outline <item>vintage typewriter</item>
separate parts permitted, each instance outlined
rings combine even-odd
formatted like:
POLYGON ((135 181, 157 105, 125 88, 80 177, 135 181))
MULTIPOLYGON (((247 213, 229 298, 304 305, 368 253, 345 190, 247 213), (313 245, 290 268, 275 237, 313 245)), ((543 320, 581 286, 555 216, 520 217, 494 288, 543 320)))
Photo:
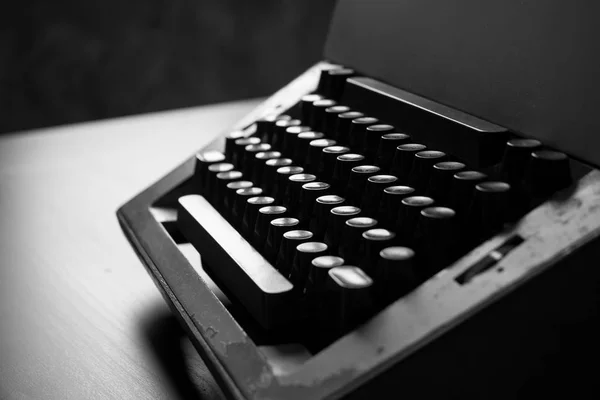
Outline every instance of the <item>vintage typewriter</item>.
POLYGON ((600 105, 597 8, 586 1, 561 2, 397 1, 341 0, 334 15, 324 59, 262 103, 253 113, 224 129, 222 137, 187 160, 117 211, 123 230, 226 394, 235 399, 424 398, 509 398, 547 394, 581 397, 596 388, 595 364, 599 354, 598 304, 600 275, 600 123, 595 109, 600 105))

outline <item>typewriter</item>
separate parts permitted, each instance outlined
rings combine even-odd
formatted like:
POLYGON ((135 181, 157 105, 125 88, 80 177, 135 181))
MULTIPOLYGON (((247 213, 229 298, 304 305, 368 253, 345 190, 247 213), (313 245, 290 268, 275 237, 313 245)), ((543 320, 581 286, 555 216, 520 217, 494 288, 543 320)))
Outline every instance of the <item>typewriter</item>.
POLYGON ((596 110, 600 103, 597 8, 586 1, 560 2, 403 1, 341 0, 334 14, 323 60, 278 91, 243 119, 223 128, 223 135, 129 201, 117 213, 124 232, 226 395, 237 399, 440 398, 517 398, 553 394, 581 398, 597 392, 598 312, 600 281, 600 123, 596 110))

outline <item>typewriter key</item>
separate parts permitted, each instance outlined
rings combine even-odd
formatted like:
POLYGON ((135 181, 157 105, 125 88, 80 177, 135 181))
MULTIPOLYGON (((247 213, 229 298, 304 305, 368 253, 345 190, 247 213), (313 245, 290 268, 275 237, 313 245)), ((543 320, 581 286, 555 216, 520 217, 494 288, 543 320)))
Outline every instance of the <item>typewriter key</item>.
POLYGON ((346 190, 346 197, 350 202, 360 203, 362 198, 364 189, 368 178, 379 173, 380 170, 379 167, 371 165, 359 165, 351 169, 346 190))
POLYGON ((253 237, 251 243, 258 251, 262 253, 264 249, 264 246, 268 233, 270 222, 277 218, 281 218, 286 213, 287 209, 282 206, 266 206, 259 209, 255 223, 253 237))
POLYGON ((337 105, 327 108, 325 111, 323 126, 321 130, 330 137, 335 137, 338 118, 339 114, 341 114, 350 111, 350 108, 346 106, 337 105))
POLYGON ((375 271, 373 273, 375 281, 375 293, 380 306, 386 306, 397 299, 403 296, 413 289, 419 284, 420 280, 416 272, 415 254, 413 250, 407 247, 395 246, 383 248, 379 253, 379 257, 376 263, 375 271))
POLYGON ((409 143, 411 139, 409 135, 402 133, 386 133, 381 136, 378 146, 376 158, 376 164, 380 167, 383 172, 389 173, 391 170, 393 157, 397 147, 400 145, 409 143))
POLYGON ((262 177, 260 181, 265 193, 270 194, 274 193, 275 185, 277 178, 277 170, 282 167, 287 166, 291 166, 293 162, 288 158, 277 158, 275 159, 270 159, 265 162, 263 169, 262 177))
POLYGON ((292 266, 289 276, 289 280, 298 288, 303 288, 306 282, 311 263, 314 258, 325 255, 329 247, 324 243, 320 242, 305 242, 296 246, 293 259, 292 266))
POLYGON ((322 99, 316 101, 312 103, 312 119, 309 124, 313 130, 320 131, 323 129, 326 111, 327 109, 336 105, 336 101, 329 99, 322 99))
POLYGON ((363 233, 377 225, 377 220, 369 217, 354 217, 345 221, 342 231, 342 237, 338 249, 338 254, 342 257, 349 263, 354 264, 358 264, 362 259, 360 246, 363 233))
POLYGON ((378 220, 382 226, 388 229, 395 229, 398 213, 402 199, 403 199, 414 194, 414 188, 407 186, 397 185, 399 186, 390 186, 383 189, 380 207, 376 215, 378 220))
POLYGON ((364 146, 367 126, 368 127, 372 125, 378 124, 379 120, 375 118, 371 117, 360 117, 362 118, 357 118, 351 121, 350 125, 350 129, 348 138, 349 142, 349 147, 361 152, 365 151, 364 146))
POLYGON ((399 181, 398 182, 403 184, 407 182, 412 166, 415 154, 426 149, 426 146, 422 144, 412 143, 408 143, 397 146, 393 157, 391 170, 391 174, 398 177, 399 181))
POLYGON ((318 172, 320 164, 323 151, 325 148, 330 147, 336 145, 336 140, 322 138, 314 140, 309 143, 309 147, 308 156, 306 162, 306 167, 307 171, 314 173, 318 172))
POLYGON ((298 245, 313 239, 313 233, 307 230, 291 230, 284 233, 281 241, 275 263, 275 267, 280 273, 286 277, 289 277, 291 272, 293 259, 295 250, 298 245))
POLYGON ((241 232, 245 238, 250 238, 253 233, 254 228, 258 214, 258 210, 263 207, 270 205, 274 203, 274 198, 266 196, 258 196, 249 198, 246 205, 242 220, 241 232))
POLYGON ((278 252, 280 247, 283 234, 288 231, 296 229, 297 225, 299 224, 299 220, 295 218, 285 217, 273 219, 269 224, 268 232, 264 248, 263 255, 271 264, 275 263, 278 252))
POLYGON ((393 132, 395 128, 391 125, 385 124, 376 124, 367 127, 365 131, 365 136, 364 140, 360 146, 364 151, 365 156, 368 162, 373 163, 375 159, 380 142, 383 135, 388 134, 393 132))
POLYGON ((324 242, 332 249, 337 250, 339 247, 341 237, 345 221, 351 218, 359 216, 361 209, 354 206, 337 206, 331 209, 327 223, 327 228, 324 237, 324 242))
POLYGON ((332 138, 344 144, 348 144, 350 128, 352 121, 355 119, 364 117, 364 114, 356 111, 350 111, 339 114, 337 118, 337 122, 335 130, 335 133, 332 138))
POLYGON ((300 163, 305 163, 307 157, 310 144, 313 140, 324 138, 324 134, 321 132, 308 131, 298 134, 295 145, 294 152, 292 159, 296 160, 300 163))
POLYGON ((446 158, 446 154, 444 152, 432 150, 424 150, 415 154, 409 176, 407 181, 409 186, 415 187, 416 191, 425 191, 427 187, 432 170, 434 165, 442 161, 446 158))
POLYGON ((344 203, 345 199, 336 195, 325 195, 317 198, 313 206, 313 212, 309 224, 309 228, 314 234, 316 240, 324 240, 324 235, 327 228, 327 223, 331 209, 344 203))
POLYGON ((261 186, 264 172, 265 168, 265 164, 267 160, 273 159, 277 159, 281 157, 281 153, 277 151, 266 151, 257 153, 254 158, 254 164, 252 168, 252 181, 256 183, 257 186, 261 186))

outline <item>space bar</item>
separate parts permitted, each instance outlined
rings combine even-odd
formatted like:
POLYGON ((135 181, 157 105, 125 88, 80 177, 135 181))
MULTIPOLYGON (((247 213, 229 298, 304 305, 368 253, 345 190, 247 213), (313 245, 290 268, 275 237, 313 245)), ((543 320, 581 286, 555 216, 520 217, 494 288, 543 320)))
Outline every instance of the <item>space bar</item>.
POLYGON ((197 195, 187 195, 178 199, 179 205, 177 223, 180 231, 201 255, 204 268, 226 287, 226 292, 233 294, 236 298, 266 330, 286 322, 291 313, 289 307, 294 285, 283 276, 246 241, 213 207, 204 197, 197 195))

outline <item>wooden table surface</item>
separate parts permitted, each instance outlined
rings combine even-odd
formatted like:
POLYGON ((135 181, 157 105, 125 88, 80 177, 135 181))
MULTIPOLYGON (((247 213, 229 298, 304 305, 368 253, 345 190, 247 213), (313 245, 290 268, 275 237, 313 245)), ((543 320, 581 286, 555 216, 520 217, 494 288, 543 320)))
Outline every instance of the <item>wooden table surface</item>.
POLYGON ((244 101, 8 135, 0 139, 0 399, 144 399, 219 398, 220 393, 201 360, 181 330, 147 273, 121 232, 115 214, 117 208, 196 151, 256 105, 258 101, 244 101))

